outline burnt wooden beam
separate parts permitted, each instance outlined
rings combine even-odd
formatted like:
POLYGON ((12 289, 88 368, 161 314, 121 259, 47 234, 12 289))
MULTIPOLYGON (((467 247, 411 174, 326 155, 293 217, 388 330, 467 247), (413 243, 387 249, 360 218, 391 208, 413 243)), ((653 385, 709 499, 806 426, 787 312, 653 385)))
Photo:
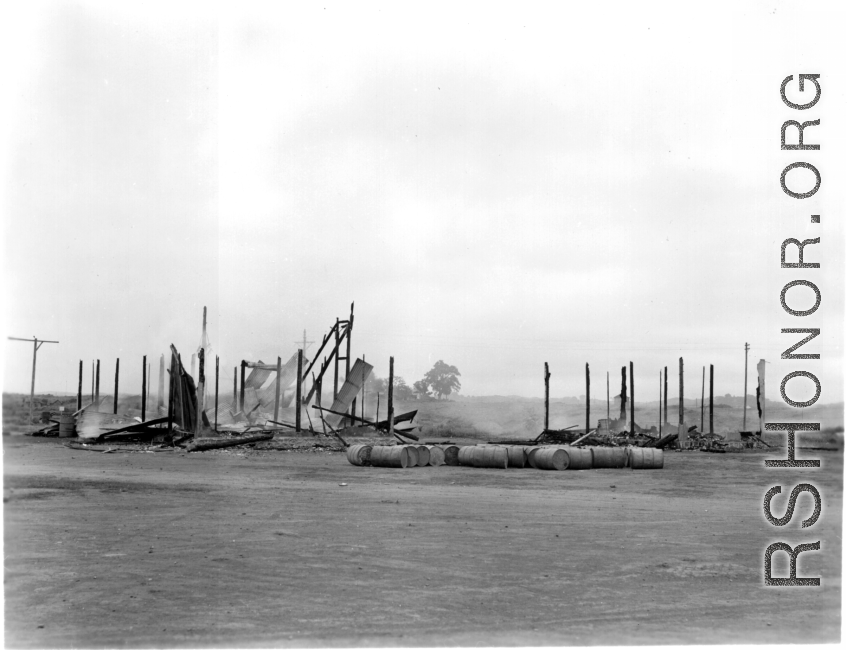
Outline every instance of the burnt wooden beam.
POLYGON ((95 387, 95 396, 94 400, 96 405, 97 410, 99 411, 99 405, 100 399, 99 395, 100 377, 100 361, 98 358, 96 362, 95 387))
POLYGON ((298 348, 297 365, 296 392, 295 399, 295 423, 297 432, 301 431, 301 415, 302 393, 302 381, 303 359, 303 350, 298 348))
POLYGON ((394 359, 392 355, 389 361, 389 368, 388 397, 388 411, 389 433, 394 434, 394 424, 393 420, 394 416, 393 409, 393 393, 394 371, 394 359))
POLYGON ((631 432, 634 433, 636 424, 635 421, 635 411, 634 388, 634 366, 633 362, 630 362, 630 400, 631 428, 631 432))
POLYGON ((84 361, 80 360, 79 365, 79 377, 77 399, 77 410, 80 410, 82 407, 82 396, 83 374, 83 362, 84 361))
POLYGON ((549 367, 547 361, 544 364, 544 382, 545 386, 544 407, 544 429, 545 431, 549 429, 549 384, 550 376, 549 367))
POLYGON ((589 364, 586 362, 585 369, 586 393, 586 432, 588 432, 590 427, 590 373, 589 364))
POLYGON ((710 364, 710 383, 709 406, 709 433, 714 433, 714 366, 710 364))
POLYGON ((143 373, 142 380, 141 411, 141 417, 142 423, 146 418, 146 402, 147 380, 147 357, 145 354, 143 357, 143 365, 142 369, 143 373))
POLYGON ((113 414, 117 414, 118 395, 119 385, 119 365, 120 359, 118 358, 116 361, 116 363, 114 389, 113 410, 113 414))
POLYGON ((241 377, 240 394, 239 411, 244 412, 245 390, 245 379, 246 361, 242 361, 241 366, 241 377))
POLYGON ((279 420, 279 408, 281 393, 281 370, 282 366, 281 362, 281 358, 279 355, 276 366, 276 380, 274 408, 274 420, 279 420))
POLYGON ((215 413, 214 428, 217 432, 218 422, 218 403, 219 385, 219 358, 216 354, 216 362, 215 385, 215 413))

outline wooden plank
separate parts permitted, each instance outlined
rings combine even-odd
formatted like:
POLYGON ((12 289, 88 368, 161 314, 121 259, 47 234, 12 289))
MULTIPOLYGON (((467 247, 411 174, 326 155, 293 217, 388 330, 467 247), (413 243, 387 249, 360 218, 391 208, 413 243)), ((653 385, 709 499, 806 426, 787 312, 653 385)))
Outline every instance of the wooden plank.
POLYGON ((186 451, 191 452, 203 451, 240 445, 271 440, 276 435, 272 432, 264 433, 236 438, 224 439, 219 439, 195 440, 186 447, 186 451))

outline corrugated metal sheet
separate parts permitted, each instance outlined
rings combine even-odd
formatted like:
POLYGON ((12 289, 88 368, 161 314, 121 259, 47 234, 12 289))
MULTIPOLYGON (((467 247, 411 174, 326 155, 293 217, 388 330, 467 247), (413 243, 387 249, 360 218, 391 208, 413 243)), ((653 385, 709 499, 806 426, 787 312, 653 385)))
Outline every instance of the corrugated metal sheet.
POLYGON ((257 390, 261 388, 271 374, 272 370, 253 368, 247 376, 245 380, 245 388, 251 388, 257 390))
MULTIPOLYGON (((339 412, 348 412, 353 400, 358 394, 374 367, 360 359, 357 359, 345 381, 338 393, 330 409, 339 412)), ((328 413, 324 415, 324 420, 334 428, 341 422, 342 416, 328 413)))

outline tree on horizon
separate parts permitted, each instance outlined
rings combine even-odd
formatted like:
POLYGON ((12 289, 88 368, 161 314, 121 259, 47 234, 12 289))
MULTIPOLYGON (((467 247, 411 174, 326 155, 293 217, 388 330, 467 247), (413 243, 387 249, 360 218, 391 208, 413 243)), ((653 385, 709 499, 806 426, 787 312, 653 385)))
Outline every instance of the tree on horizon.
POLYGON ((423 380, 433 391, 439 399, 449 395, 455 392, 457 393, 461 390, 461 385, 459 380, 460 372, 455 366, 447 364, 442 360, 438 360, 434 365, 432 369, 425 374, 423 380))

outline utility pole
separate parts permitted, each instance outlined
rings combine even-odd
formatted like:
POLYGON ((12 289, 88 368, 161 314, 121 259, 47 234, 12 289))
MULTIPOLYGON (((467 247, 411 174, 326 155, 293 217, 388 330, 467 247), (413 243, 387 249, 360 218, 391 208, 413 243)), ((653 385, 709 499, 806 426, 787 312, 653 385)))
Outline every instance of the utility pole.
POLYGON ((746 431, 747 392, 748 357, 748 353, 750 348, 749 343, 745 343, 745 362, 744 385, 743 408, 743 421, 742 430, 746 431))
POLYGON ((40 340, 35 337, 29 339, 14 337, 7 337, 10 340, 29 342, 33 342, 33 355, 32 370, 31 389, 30 404, 29 423, 32 424, 33 413, 34 391, 36 372, 37 351, 43 343, 51 343, 58 344, 58 341, 44 340, 40 340))
MULTIPOLYGON (((309 345, 310 345, 316 341, 307 341, 307 332, 304 328, 303 332, 302 349, 305 355, 305 353, 309 345)), ((301 343, 301 341, 296 341, 293 343, 297 344, 301 343)))

